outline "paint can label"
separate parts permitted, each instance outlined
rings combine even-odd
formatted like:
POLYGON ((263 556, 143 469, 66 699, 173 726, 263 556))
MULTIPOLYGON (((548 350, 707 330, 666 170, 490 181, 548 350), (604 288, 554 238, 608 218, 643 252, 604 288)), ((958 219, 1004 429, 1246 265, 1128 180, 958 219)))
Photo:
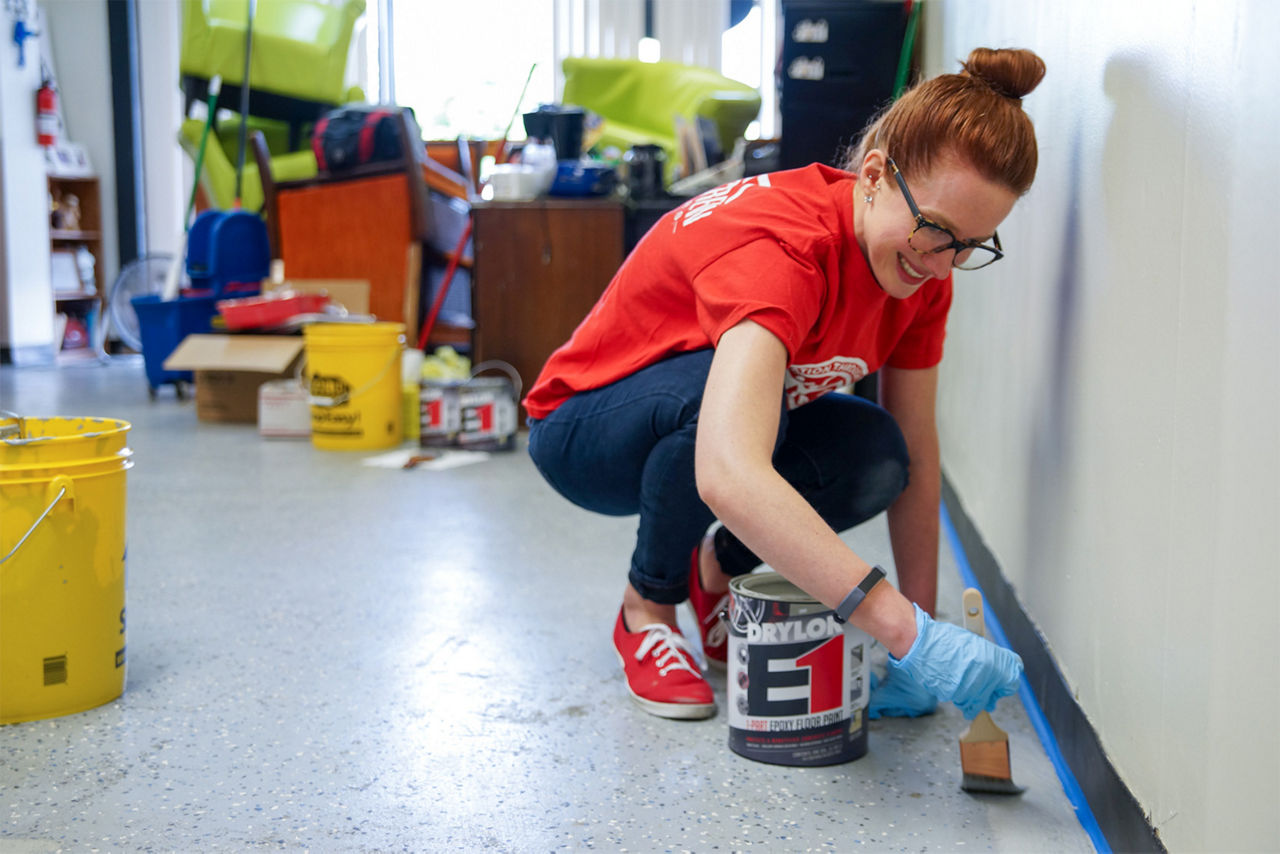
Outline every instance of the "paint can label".
POLYGON ((514 390, 511 382, 503 378, 483 378, 474 378, 460 386, 458 400, 460 427, 457 438, 458 446, 471 449, 506 450, 513 448, 517 429, 517 414, 514 390))
POLYGON ((428 447, 459 447, 472 450, 508 450, 514 448, 518 424, 518 410, 513 385, 504 378, 480 377, 464 381, 422 381, 420 393, 420 445, 428 447))
POLYGON ((860 758, 868 750, 864 711, 868 696, 870 636, 851 626, 836 622, 833 611, 805 596, 775 573, 760 573, 735 579, 731 587, 728 648, 729 744, 733 751, 754 760, 784 765, 813 766, 833 764, 860 758), (780 599, 771 595, 781 584, 796 592, 780 599))
POLYGON ((420 386, 420 429, 419 444, 425 447, 442 447, 454 445, 460 428, 460 417, 457 384, 425 381, 420 386))

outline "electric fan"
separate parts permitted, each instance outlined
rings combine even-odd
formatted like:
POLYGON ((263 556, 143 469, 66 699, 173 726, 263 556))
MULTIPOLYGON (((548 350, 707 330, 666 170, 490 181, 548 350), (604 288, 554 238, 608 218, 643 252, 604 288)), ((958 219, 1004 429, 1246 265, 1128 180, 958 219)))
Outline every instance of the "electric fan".
MULTIPOLYGON (((113 284, 107 309, 108 323, 102 324, 102 346, 99 351, 105 353, 109 326, 121 343, 135 352, 142 352, 142 343, 140 325, 131 300, 136 297, 163 293, 166 279, 174 263, 172 254, 147 254, 130 262, 123 268, 113 284)), ((188 284, 183 270, 183 287, 188 284)))

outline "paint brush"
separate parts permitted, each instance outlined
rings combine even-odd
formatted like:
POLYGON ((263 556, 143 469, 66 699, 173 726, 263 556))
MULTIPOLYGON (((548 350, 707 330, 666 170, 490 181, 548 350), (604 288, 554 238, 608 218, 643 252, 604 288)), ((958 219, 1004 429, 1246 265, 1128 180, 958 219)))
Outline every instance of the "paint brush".
MULTIPOLYGON (((994 723, 987 711, 980 712, 959 740, 963 775, 961 789, 973 793, 1020 794, 1026 789, 1012 782, 1008 735, 994 723)), ((985 624, 981 592, 973 588, 964 590, 962 602, 965 628, 981 636, 985 636, 985 624)))

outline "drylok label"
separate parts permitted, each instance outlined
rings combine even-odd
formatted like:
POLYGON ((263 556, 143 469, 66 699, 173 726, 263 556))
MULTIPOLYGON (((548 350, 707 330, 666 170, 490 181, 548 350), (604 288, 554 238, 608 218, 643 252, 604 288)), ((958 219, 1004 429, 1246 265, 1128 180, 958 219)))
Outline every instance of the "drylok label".
POLYGON ((863 633, 836 621, 833 613, 812 602, 797 603, 754 598, 734 589, 729 614, 728 660, 730 749, 752 759, 786 765, 818 765, 850 760, 866 752, 866 733, 863 722, 866 668, 863 633))
POLYGON ((481 388, 464 388, 459 395, 460 430, 458 439, 461 444, 471 444, 491 440, 502 440, 515 434, 517 427, 517 412, 510 385, 505 384, 501 387, 481 388))
POLYGON ((812 640, 829 638, 842 633, 842 628, 832 614, 804 619, 794 619, 781 622, 753 623, 746 626, 746 637, 748 642, 754 644, 770 644, 785 643, 801 640, 812 640))
MULTIPOLYGON (((842 632, 822 640, 795 643, 751 644, 743 638, 730 638, 730 660, 735 662, 734 677, 741 692, 730 711, 730 725, 749 730, 787 732, 828 725, 848 716, 845 701, 845 640, 842 632)), ((767 626, 779 626, 783 624, 763 624, 767 626)))

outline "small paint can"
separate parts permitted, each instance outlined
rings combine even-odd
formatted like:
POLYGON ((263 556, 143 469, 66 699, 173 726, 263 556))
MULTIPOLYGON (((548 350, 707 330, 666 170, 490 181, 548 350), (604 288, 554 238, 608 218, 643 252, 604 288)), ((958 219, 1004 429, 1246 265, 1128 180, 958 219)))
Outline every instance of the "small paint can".
POLYGON ((735 577, 730 584, 728 655, 729 747, 732 751, 756 761, 793 766, 822 766, 854 760, 866 754, 868 742, 865 711, 869 694, 870 636, 848 624, 838 623, 833 612, 774 571, 735 577))
POLYGON ((513 450, 519 424, 518 402, 521 384, 519 374, 506 362, 493 360, 477 365, 469 379, 425 379, 421 381, 419 398, 420 416, 419 445, 426 447, 457 447, 472 450, 513 450), (482 371, 501 370, 507 376, 478 376, 482 371))
POLYGON ((457 443, 460 447, 475 450, 509 450, 514 447, 518 421, 517 407, 514 388, 510 380, 502 377, 474 377, 457 388, 460 425, 457 435, 457 443))
POLYGON ((425 447, 447 447, 455 444, 461 423, 458 400, 458 381, 423 380, 420 385, 419 401, 420 421, 419 444, 425 447))

